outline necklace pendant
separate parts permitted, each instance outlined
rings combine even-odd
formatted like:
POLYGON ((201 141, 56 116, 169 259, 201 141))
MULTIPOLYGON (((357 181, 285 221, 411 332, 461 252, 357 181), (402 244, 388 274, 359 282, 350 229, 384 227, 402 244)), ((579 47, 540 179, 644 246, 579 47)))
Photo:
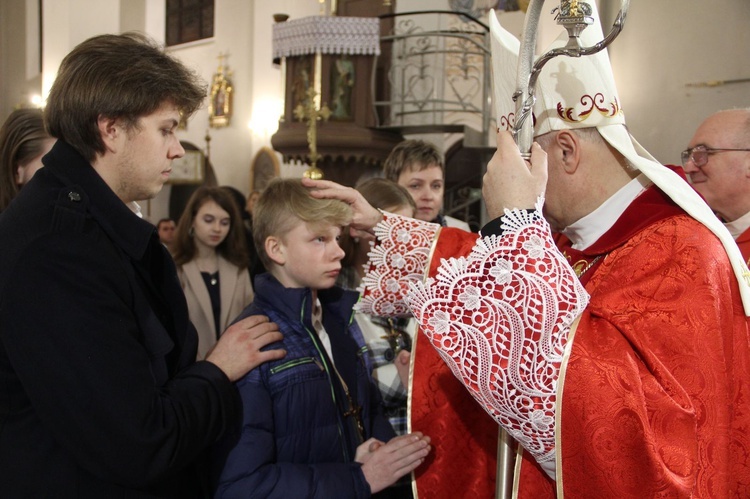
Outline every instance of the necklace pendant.
POLYGON ((210 281, 211 285, 216 285, 217 283, 217 278, 213 277, 212 277, 210 281))

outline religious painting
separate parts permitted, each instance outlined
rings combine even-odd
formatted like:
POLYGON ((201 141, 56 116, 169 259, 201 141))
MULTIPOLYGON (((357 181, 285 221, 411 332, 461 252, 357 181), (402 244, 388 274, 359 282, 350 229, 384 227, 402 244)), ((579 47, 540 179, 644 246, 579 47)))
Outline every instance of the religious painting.
POLYGON ((219 55, 220 62, 216 73, 214 74, 210 91, 209 108, 209 123, 211 128, 217 128, 229 126, 232 112, 233 86, 228 74, 223 63, 224 55, 219 55))
POLYGON ((288 58, 288 62, 291 72, 291 90, 292 104, 291 109, 294 109, 301 105, 304 105, 308 97, 307 93, 309 88, 313 85, 314 72, 313 68, 314 56, 305 56, 303 57, 288 58))
POLYGON ((355 83, 355 69, 352 61, 345 55, 336 59, 331 66, 332 100, 331 113, 331 119, 338 121, 350 121, 352 117, 351 109, 352 93, 355 83))

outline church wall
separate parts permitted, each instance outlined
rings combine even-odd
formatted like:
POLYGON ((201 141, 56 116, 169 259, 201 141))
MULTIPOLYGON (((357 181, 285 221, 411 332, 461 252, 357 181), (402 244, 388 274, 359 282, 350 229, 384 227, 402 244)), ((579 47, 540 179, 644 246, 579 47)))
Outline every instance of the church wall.
MULTIPOLYGON (((632 133, 661 161, 675 163, 700 121, 717 109, 750 105, 750 82, 698 87, 689 84, 720 80, 750 79, 750 3, 746 0, 633 0, 624 31, 609 49, 623 108, 632 133)), ((216 35, 211 41, 175 48, 171 52, 192 67, 208 82, 217 68, 219 52, 229 52, 227 64, 232 71, 235 90, 234 113, 230 128, 211 130, 211 157, 220 184, 232 184, 245 193, 249 188, 249 170, 252 159, 260 148, 269 145, 277 108, 281 97, 281 71, 271 63, 271 37, 272 13, 288 13, 291 19, 318 14, 319 2, 312 0, 216 0, 216 35)), ((34 69, 33 46, 28 43, 26 11, 38 0, 3 0, 0 4, 0 108, 3 118, 16 106, 33 93, 48 91, 60 61, 75 44, 98 33, 140 29, 163 41, 164 0, 42 0, 44 25, 42 75, 34 69)), ((197 113, 180 136, 204 148, 208 119, 206 107, 197 113)), ((523 18, 521 13, 502 13, 501 20, 512 32, 520 34, 523 18)), ((611 23, 619 1, 599 1, 605 22, 611 23)), ((423 0, 396 0, 398 11, 424 9, 423 0)), ((299 176, 305 167, 300 165, 281 165, 282 175, 299 176)), ((165 205, 162 196, 149 206, 154 217, 160 216, 165 205)), ((544 47, 554 35, 544 22, 539 45, 544 47)), ((440 0, 430 8, 448 8, 448 0, 440 0)), ((490 0, 475 0, 475 4, 488 4, 490 0)), ((445 149, 456 138, 445 140, 445 149)))

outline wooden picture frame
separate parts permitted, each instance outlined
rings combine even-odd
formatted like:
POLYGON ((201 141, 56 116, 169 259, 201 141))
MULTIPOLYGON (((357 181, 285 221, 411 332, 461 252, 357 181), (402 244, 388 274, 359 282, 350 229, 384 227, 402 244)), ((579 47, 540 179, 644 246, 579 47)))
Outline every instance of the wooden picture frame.
POLYGON ((202 151, 198 150, 186 150, 183 157, 173 160, 172 165, 172 170, 168 182, 170 184, 202 184, 205 178, 205 157, 202 151))

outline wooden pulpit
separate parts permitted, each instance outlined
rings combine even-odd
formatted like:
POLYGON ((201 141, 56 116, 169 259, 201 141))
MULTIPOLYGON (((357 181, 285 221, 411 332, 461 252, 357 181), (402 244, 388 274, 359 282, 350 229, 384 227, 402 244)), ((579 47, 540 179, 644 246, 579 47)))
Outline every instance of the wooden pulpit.
POLYGON ((382 170, 382 163, 394 146, 404 138, 398 133, 377 129, 378 121, 373 106, 376 59, 380 53, 380 27, 378 18, 368 17, 313 16, 274 24, 273 29, 273 56, 281 62, 284 85, 284 110, 278 131, 271 138, 272 147, 281 153, 286 161, 298 161, 310 165, 313 158, 326 179, 352 186, 362 176, 372 176, 382 170), (313 133, 317 157, 311 158, 309 136, 311 119, 316 121, 313 133), (320 112, 308 112, 312 108, 320 112))

